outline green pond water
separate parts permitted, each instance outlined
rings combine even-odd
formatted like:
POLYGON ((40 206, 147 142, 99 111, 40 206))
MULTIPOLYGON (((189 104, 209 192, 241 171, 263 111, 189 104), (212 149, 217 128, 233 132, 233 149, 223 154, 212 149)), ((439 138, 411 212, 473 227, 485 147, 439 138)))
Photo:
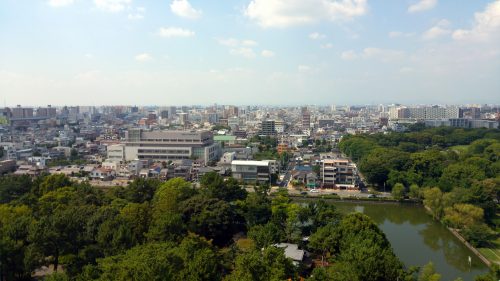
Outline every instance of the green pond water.
POLYGON ((437 270, 442 276, 442 281, 452 281, 459 277, 466 281, 473 280, 475 276, 488 272, 488 267, 440 223, 434 221, 422 206, 402 204, 384 204, 366 203, 332 202, 342 213, 356 212, 361 212, 372 218, 384 232, 391 244, 396 255, 404 262, 406 266, 421 266, 432 260, 437 270), (469 256, 473 259, 470 266, 468 261, 469 256))

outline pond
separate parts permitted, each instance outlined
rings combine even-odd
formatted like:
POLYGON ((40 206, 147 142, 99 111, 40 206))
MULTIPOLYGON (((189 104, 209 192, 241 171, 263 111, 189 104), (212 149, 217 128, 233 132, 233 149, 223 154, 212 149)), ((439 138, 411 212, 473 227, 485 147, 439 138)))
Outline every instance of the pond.
POLYGON ((386 235, 392 246, 396 255, 408 266, 422 266, 432 261, 436 268, 437 272, 441 274, 443 281, 454 280, 460 276, 464 281, 474 280, 475 276, 488 272, 488 267, 452 234, 446 227, 435 221, 431 217, 422 206, 403 204, 383 204, 375 203, 333 202, 341 213, 361 212, 372 218, 386 235), (472 257, 472 262, 469 266, 468 257, 472 257))

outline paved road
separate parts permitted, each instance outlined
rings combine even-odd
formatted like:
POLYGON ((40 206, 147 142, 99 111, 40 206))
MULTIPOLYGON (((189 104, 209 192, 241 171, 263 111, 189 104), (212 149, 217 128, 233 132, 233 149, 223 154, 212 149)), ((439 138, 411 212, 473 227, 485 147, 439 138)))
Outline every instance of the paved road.
MULTIPOLYGON (((346 197, 353 197, 364 198, 368 197, 371 193, 363 192, 362 192, 358 190, 343 190, 321 189, 317 189, 318 192, 312 192, 305 190, 307 189, 302 190, 298 190, 294 188, 288 188, 289 195, 290 194, 292 194, 297 195, 305 191, 308 193, 308 196, 319 196, 331 194, 336 194, 341 197, 345 198, 346 197)), ((383 198, 390 197, 390 193, 385 192, 387 193, 383 193, 377 194, 377 197, 383 198)), ((271 188, 271 193, 276 192, 278 191, 279 187, 277 186, 271 188)))

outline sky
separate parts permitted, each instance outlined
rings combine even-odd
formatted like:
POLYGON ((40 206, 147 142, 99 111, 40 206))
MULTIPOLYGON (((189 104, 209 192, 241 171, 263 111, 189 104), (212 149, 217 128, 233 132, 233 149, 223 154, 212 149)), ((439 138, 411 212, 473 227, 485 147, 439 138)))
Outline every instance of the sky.
POLYGON ((240 105, 282 105, 377 104, 382 103, 433 104, 500 103, 500 0, 188 0, 0 0, 0 101, 7 105, 183 105, 231 104, 240 105))

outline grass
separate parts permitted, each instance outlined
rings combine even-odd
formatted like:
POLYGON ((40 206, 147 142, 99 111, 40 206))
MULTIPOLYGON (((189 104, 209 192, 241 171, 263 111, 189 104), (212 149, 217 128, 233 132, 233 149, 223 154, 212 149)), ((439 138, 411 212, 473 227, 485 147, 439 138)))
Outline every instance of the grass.
MULTIPOLYGON (((498 238, 490 243, 489 247, 477 248, 487 259, 493 263, 499 264, 500 266, 500 237, 498 237, 498 238)), ((499 230, 497 227, 496 229, 494 229, 498 234, 499 230)), ((497 213, 497 218, 494 220, 498 220, 498 215, 497 213)), ((496 221, 495 223, 497 225, 498 225, 496 221)))

